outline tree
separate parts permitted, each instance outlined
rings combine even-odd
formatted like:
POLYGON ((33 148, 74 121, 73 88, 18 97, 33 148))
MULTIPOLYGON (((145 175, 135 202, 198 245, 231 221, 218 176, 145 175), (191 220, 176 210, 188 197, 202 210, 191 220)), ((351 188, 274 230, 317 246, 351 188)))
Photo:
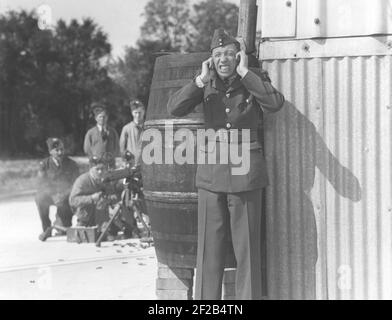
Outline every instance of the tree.
POLYGON ((191 11, 187 0, 174 1, 170 0, 152 0, 147 3, 144 14, 146 19, 141 28, 141 36, 135 47, 127 47, 124 58, 117 60, 112 66, 112 75, 116 82, 123 87, 130 98, 139 98, 147 105, 156 57, 163 51, 178 51, 182 52, 191 51, 209 51, 210 41, 214 30, 219 27, 223 27, 233 35, 236 35, 238 20, 238 6, 221 0, 207 0, 193 6, 193 12, 191 11))
POLYGON ((131 99, 137 98, 143 101, 147 106, 150 88, 154 67, 156 57, 163 51, 184 51, 189 45, 191 35, 188 29, 190 28, 189 20, 190 14, 188 0, 151 0, 145 6, 144 13, 145 21, 141 27, 141 36, 135 46, 126 48, 125 56, 114 62, 111 67, 111 75, 115 80, 126 92, 131 99))
POLYGON ((150 0, 145 7, 144 12, 145 21, 141 28, 141 39, 150 43, 159 43, 170 44, 170 49, 174 51, 182 51, 189 46, 190 36, 189 21, 190 13, 188 0, 150 0))
POLYGON ((215 29, 222 27, 230 34, 233 36, 237 36, 238 22, 238 8, 235 4, 227 2, 223 0, 206 0, 193 5, 194 13, 190 21, 193 28, 192 40, 190 45, 187 49, 193 52, 210 51, 210 46, 211 38, 215 29))
POLYGON ((33 139, 39 136, 40 126, 35 104, 43 102, 47 99, 46 64, 54 60, 56 55, 51 50, 53 39, 51 31, 40 31, 37 27, 37 21, 32 13, 24 11, 19 12, 11 11, 5 16, 0 16, 0 106, 1 110, 0 123, 1 130, 0 139, 1 154, 14 154, 29 147, 29 141, 25 141, 26 134, 33 139))
POLYGON ((138 98, 146 105, 147 105, 154 67, 155 60, 161 51, 169 51, 171 47, 170 43, 160 41, 140 40, 137 43, 136 47, 128 47, 126 50, 125 56, 122 60, 121 57, 113 66, 113 76, 117 83, 123 87, 127 94, 132 99, 138 98))
POLYGON ((114 112, 125 103, 126 97, 125 91, 109 77, 107 63, 111 50, 106 34, 101 29, 92 19, 85 19, 80 22, 73 20, 68 24, 61 20, 57 24, 54 30, 38 30, 35 13, 23 11, 19 12, 12 11, 0 17, 0 149, 3 156, 5 152, 12 155, 25 151, 32 153, 39 151, 39 145, 42 151, 46 150, 44 142, 48 136, 55 135, 72 137, 77 150, 81 150, 82 141, 90 119, 90 105, 94 102, 107 102, 114 112))
POLYGON ((80 23, 76 20, 71 20, 68 26, 64 21, 59 20, 56 27, 56 36, 55 49, 59 54, 59 62, 51 65, 51 92, 56 92, 58 95, 49 116, 67 119, 66 124, 66 132, 72 132, 76 141, 82 141, 84 135, 86 131, 91 110, 90 106, 93 102, 105 100, 104 99, 112 87, 112 81, 108 74, 108 70, 103 63, 103 59, 108 58, 111 51, 111 47, 107 40, 107 36, 102 31, 92 20, 87 18, 80 23))

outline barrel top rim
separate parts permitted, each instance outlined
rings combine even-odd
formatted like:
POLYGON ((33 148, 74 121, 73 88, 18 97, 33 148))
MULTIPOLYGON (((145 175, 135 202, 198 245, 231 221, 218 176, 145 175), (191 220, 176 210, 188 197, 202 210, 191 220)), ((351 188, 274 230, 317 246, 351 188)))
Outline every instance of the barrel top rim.
POLYGON ((195 52, 193 53, 175 53, 167 55, 160 56, 156 58, 156 61, 167 61, 176 60, 180 57, 185 58, 197 57, 202 56, 207 56, 211 54, 210 52, 195 52))

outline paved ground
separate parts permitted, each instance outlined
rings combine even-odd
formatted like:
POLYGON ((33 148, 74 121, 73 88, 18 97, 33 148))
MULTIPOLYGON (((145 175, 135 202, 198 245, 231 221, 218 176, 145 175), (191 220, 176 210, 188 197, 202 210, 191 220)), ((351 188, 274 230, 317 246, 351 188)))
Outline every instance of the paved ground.
POLYGON ((64 237, 49 238, 46 243, 38 240, 38 235, 41 230, 38 214, 32 196, 23 197, 0 201, 0 299, 129 299, 133 300, 144 299, 156 299, 155 292, 155 282, 157 270, 157 264, 154 247, 143 249, 137 240, 128 240, 102 243, 102 247, 98 248, 93 244, 81 244, 67 243, 64 237))

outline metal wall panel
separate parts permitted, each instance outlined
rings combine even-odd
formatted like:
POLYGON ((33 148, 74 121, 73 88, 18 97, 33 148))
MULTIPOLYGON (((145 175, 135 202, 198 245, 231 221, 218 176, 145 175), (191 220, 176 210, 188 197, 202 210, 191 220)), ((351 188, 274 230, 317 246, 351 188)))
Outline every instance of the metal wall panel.
POLYGON ((326 296, 320 283, 325 283, 323 268, 324 253, 323 236, 320 232, 324 217, 323 211, 320 205, 322 191, 319 176, 316 169, 319 156, 318 146, 321 140, 319 134, 322 123, 320 103, 322 99, 321 92, 321 61, 316 59, 310 60, 284 60, 265 63, 264 67, 269 71, 274 85, 284 94, 287 101, 283 110, 276 114, 265 116, 265 145, 271 186, 267 190, 267 207, 266 211, 267 219, 267 266, 268 294, 270 298, 297 299, 312 299, 317 296, 326 296))
POLYGON ((264 61, 263 67, 268 70, 273 83, 285 96, 287 101, 284 109, 277 114, 265 115, 265 148, 271 184, 266 193, 267 236, 267 274, 269 299, 392 299, 392 202, 391 198, 392 170, 392 111, 391 107, 392 63, 390 56, 319 58, 270 60, 264 61))
POLYGON ((262 38, 294 38, 298 39, 321 38, 342 37, 372 35, 379 34, 392 34, 392 0, 298 0, 294 1, 278 0, 259 0, 257 3, 259 7, 258 13, 260 30, 262 38))
MULTIPOLYGON (((392 165, 391 150, 391 126, 392 112, 390 108, 391 102, 391 82, 392 68, 391 55, 382 57, 333 58, 323 61, 325 117, 324 139, 333 154, 353 172, 359 181, 362 191, 359 195, 349 189, 343 191, 347 197, 340 197, 328 183, 326 187, 326 195, 328 263, 328 294, 331 299, 373 299, 392 298, 392 271, 391 212, 387 212, 391 205, 391 169, 392 165)), ((344 175, 339 178, 344 185, 351 186, 344 175)))

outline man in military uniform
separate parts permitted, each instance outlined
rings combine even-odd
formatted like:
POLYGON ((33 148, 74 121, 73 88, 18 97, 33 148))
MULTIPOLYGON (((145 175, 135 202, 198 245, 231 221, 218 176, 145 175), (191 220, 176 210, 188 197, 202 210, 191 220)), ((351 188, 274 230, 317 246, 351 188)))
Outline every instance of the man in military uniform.
POLYGON ((116 130, 108 125, 108 117, 106 109, 100 105, 95 105, 93 109, 96 125, 87 132, 85 136, 84 143, 84 151, 86 155, 90 158, 95 157, 101 158, 105 154, 110 154, 111 158, 110 167, 115 168, 115 158, 118 154, 119 142, 119 138, 116 130))
POLYGON ((40 166, 38 174, 38 190, 35 197, 35 201, 39 212, 44 233, 47 229, 51 227, 51 222, 49 218, 49 209, 50 205, 56 205, 57 209, 57 215, 55 224, 60 226, 67 227, 71 226, 72 213, 68 203, 68 199, 71 189, 73 183, 79 174, 79 170, 76 163, 64 154, 64 144, 59 138, 48 138, 47 143, 50 155, 49 157, 40 162, 40 166))
POLYGON ((120 152, 123 157, 128 150, 133 156, 135 160, 135 164, 139 164, 140 160, 142 145, 141 137, 143 130, 143 125, 145 112, 145 108, 142 102, 138 100, 134 100, 130 102, 130 107, 133 118, 133 120, 124 126, 121 133, 120 138, 120 152))
MULTIPOLYGON (((120 200, 120 194, 122 189, 117 183, 109 182, 105 182, 104 178, 109 168, 109 164, 106 158, 93 157, 89 159, 90 163, 90 167, 89 171, 81 175, 76 179, 69 197, 69 202, 73 211, 77 218, 77 226, 82 226, 89 227, 98 225, 102 229, 109 220, 109 206, 116 203, 120 200)), ((119 229, 123 229, 125 237, 131 237, 134 226, 117 219, 110 229, 108 238, 113 238, 119 229)))
MULTIPOLYGON (((225 143, 231 148, 236 144, 237 149, 242 142, 251 156, 249 171, 239 175, 232 175, 234 163, 224 164, 198 164, 196 179, 196 187, 198 187, 198 241, 196 287, 196 299, 221 299, 221 292, 225 258, 225 243, 230 230, 237 264, 236 281, 236 299, 261 299, 261 250, 260 246, 261 206, 262 189, 268 185, 265 161, 263 157, 261 144, 258 140, 257 129, 262 112, 276 112, 284 105, 284 97, 271 84, 268 74, 262 70, 250 70, 248 66, 248 57, 236 39, 230 36, 222 29, 217 29, 214 34, 211 45, 212 56, 202 63, 201 73, 192 81, 172 95, 168 103, 168 111, 175 116, 184 116, 191 112, 198 104, 203 103, 206 129, 219 130, 218 141, 212 141, 217 150, 225 143), (248 141, 244 141, 240 129, 249 129, 248 141), (239 134, 235 140, 234 131, 239 134)), ((204 152, 219 152, 209 145, 204 152)))

